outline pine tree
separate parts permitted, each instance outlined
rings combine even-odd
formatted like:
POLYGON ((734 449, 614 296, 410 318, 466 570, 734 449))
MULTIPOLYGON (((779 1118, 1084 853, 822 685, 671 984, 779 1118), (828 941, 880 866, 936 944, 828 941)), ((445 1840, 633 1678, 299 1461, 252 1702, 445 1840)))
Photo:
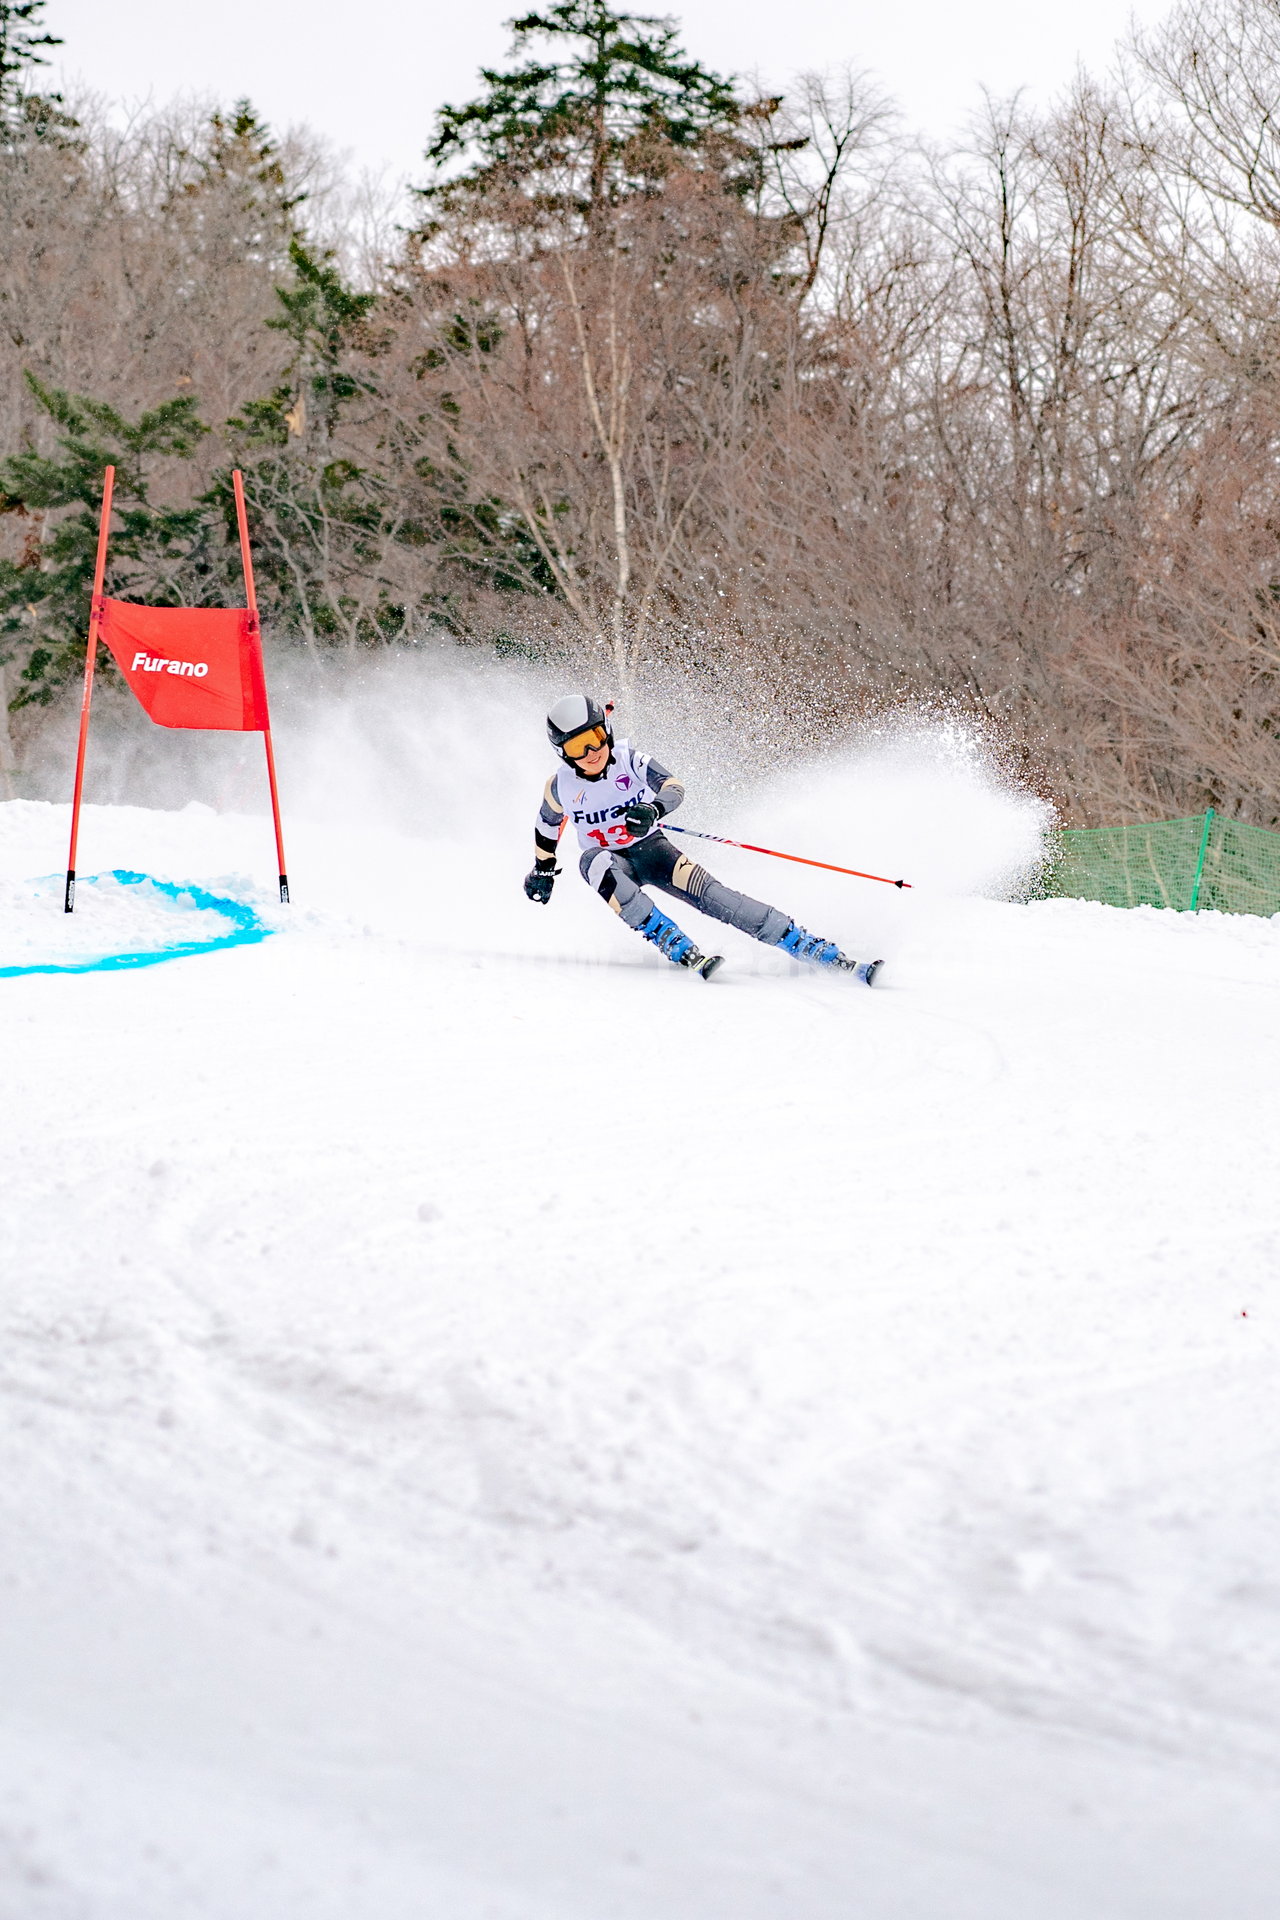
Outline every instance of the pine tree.
POLYGON ((61 45, 61 37, 33 30, 42 24, 41 18, 46 0, 0 0, 0 102, 7 114, 24 89, 24 77, 33 66, 49 64, 39 49, 61 45))
MULTIPOLYGON (((342 434, 344 410, 362 397, 376 410, 377 401, 367 362, 377 343, 369 325, 379 296, 348 287, 330 257, 316 253, 295 237, 289 248, 294 282, 275 291, 279 309, 266 325, 290 338, 294 348, 282 381, 271 394, 248 403, 226 426, 245 478, 264 606, 275 619, 311 642, 373 643, 403 624, 404 610, 388 599, 380 567, 397 537, 396 507, 387 504, 387 474, 376 474, 351 455, 352 436, 342 434)), ((229 475, 223 473, 206 499, 233 524, 229 475)))
POLYGON ((282 428, 291 431, 309 447, 326 448, 334 433, 342 406, 362 390, 362 383, 349 367, 350 351, 377 304, 377 295, 348 288, 330 258, 315 254, 297 237, 290 244, 290 260, 295 277, 293 286, 276 290, 280 311, 266 322, 269 328, 287 335, 295 347, 288 371, 288 382, 272 401, 261 403, 258 414, 260 430, 273 417, 277 444, 287 444, 282 428), (279 401, 292 395, 289 412, 279 412, 279 401))
POLYGON ((45 386, 28 372, 27 381, 41 407, 60 427, 57 451, 48 456, 29 451, 0 462, 0 511, 17 513, 39 525, 38 516, 57 513, 56 523, 43 541, 33 540, 17 561, 0 561, 0 653, 19 662, 18 686, 11 708, 49 704, 80 669, 93 580, 103 473, 109 463, 117 468, 107 591, 121 597, 194 604, 221 600, 225 568, 218 529, 203 504, 183 509, 152 505, 151 484, 157 461, 189 458, 207 431, 190 396, 170 400, 130 421, 106 403, 45 386))
POLYGON ((40 93, 29 86, 29 77, 33 68, 50 64, 42 50, 64 44, 59 36, 41 30, 45 0, 0 0, 0 142, 9 147, 27 134, 44 135, 54 128, 70 128, 76 124, 60 111, 61 95, 40 93))
POLYGON ((209 257, 212 271, 219 271, 223 263, 261 265, 281 271, 287 265, 289 245, 298 236, 297 211, 307 195, 292 189, 278 143, 247 98, 241 98, 228 113, 218 110, 209 117, 207 149, 192 157, 196 164, 193 176, 184 181, 176 197, 209 257))
POLYGON ((528 193, 575 206, 590 219, 605 203, 647 184, 662 150, 690 150, 711 132, 730 133, 745 110, 732 84, 683 54, 672 21, 614 10, 606 0, 561 0, 549 9, 525 14, 512 21, 514 65, 507 70, 481 69, 485 92, 467 105, 441 108, 426 157, 436 169, 436 181, 419 192, 436 206, 516 182, 528 193), (538 42, 550 43, 543 59, 532 50, 538 42))

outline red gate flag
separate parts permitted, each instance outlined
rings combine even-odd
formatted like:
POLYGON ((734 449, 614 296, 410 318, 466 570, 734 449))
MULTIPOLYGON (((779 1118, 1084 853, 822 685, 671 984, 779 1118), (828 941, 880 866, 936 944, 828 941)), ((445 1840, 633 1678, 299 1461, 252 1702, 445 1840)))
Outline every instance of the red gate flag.
POLYGON ((98 629, 130 687, 152 720, 165 727, 263 732, 269 723, 257 619, 245 609, 195 609, 145 606, 104 597, 98 629))
POLYGON ((276 843, 280 901, 287 904, 289 893, 242 476, 238 469, 232 475, 246 596, 245 608, 151 607, 104 597, 103 588, 116 468, 106 466, 88 634, 74 789, 64 911, 74 910, 77 846, 93 680, 99 639, 105 641, 133 692, 153 722, 169 728, 257 731, 263 734, 276 843))

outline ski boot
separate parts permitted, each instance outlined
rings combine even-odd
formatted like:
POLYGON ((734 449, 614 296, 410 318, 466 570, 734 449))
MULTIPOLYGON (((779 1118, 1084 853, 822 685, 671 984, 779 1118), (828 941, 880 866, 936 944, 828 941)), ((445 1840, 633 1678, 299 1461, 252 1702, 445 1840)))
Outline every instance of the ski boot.
POLYGON ((840 970, 850 972, 864 985, 871 986, 884 963, 879 959, 868 962, 857 962, 841 954, 834 963, 840 970))
POLYGON ((811 934, 793 922, 775 944, 795 958, 853 973, 864 984, 870 987, 883 963, 881 960, 860 963, 843 954, 836 944, 811 934))
POLYGON ((722 964, 722 956, 704 956, 675 923, 655 907, 649 913, 637 930, 673 963, 697 973, 705 980, 722 964))

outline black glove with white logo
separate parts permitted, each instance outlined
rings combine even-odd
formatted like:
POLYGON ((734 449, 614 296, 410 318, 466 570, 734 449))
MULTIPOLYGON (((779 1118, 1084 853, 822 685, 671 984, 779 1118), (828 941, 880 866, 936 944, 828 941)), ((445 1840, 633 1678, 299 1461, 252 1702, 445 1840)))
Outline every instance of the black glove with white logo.
POLYGON ((551 896, 555 878, 561 870, 557 865, 533 868, 525 877, 523 884, 525 894, 529 900, 542 904, 547 904, 551 896))
POLYGON ((624 822, 629 833, 635 837, 642 837, 647 834, 661 816, 659 808, 651 803, 638 802, 625 809, 624 822))

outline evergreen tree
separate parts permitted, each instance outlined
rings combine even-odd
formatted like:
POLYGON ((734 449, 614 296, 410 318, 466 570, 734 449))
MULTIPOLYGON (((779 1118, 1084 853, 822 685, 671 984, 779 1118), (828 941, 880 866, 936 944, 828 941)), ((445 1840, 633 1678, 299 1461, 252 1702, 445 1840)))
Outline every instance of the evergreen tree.
POLYGON ((710 133, 730 133, 745 110, 732 84, 682 53, 673 21, 614 10, 606 0, 561 0, 546 10, 527 13, 511 21, 514 65, 506 70, 482 69, 485 93, 466 105, 441 109, 426 157, 436 169, 436 181, 420 191, 428 203, 443 204, 514 182, 533 194, 573 205, 590 217, 607 201, 647 184, 663 151, 692 149, 710 133), (544 58, 535 53, 535 43, 547 43, 544 58))
POLYGON ((48 704, 81 669, 92 588, 104 468, 116 466, 113 524, 106 590, 119 597, 192 604, 222 599, 226 570, 217 529, 203 503, 184 509, 153 506, 149 493, 157 462, 190 457, 206 431, 191 397, 174 398, 130 421, 107 404, 43 385, 29 373, 27 380, 40 406, 60 427, 57 451, 48 456, 28 451, 0 462, 0 511, 22 514, 39 531, 47 514, 59 514, 45 540, 31 538, 19 559, 0 561, 0 653, 19 662, 18 688, 11 707, 48 704))
POLYGON ((377 295, 348 288, 329 257, 316 255, 296 236, 290 243, 289 256, 295 275, 293 286, 275 290, 280 311, 266 322, 269 328, 287 335, 294 347, 285 382, 269 400, 250 404, 243 425, 257 436, 283 448, 292 434, 309 451, 324 450, 331 440, 343 405, 368 386, 351 368, 351 354, 377 304, 377 295))
MULTIPOLYGON (((391 499, 394 453, 386 444, 376 473, 351 455, 357 436, 343 434, 345 409, 362 397, 376 413, 378 396, 368 368, 378 343, 370 324, 379 296, 348 287, 330 257, 315 254, 296 236, 289 246, 294 284, 275 290, 279 309, 266 325, 289 336, 294 348, 283 379, 270 395, 250 402, 227 425, 239 464, 243 467, 265 602, 278 620, 310 641, 376 641, 403 624, 404 610, 389 599, 379 575, 388 551, 398 537, 398 517, 391 499)), ((229 473, 222 475, 207 498, 233 523, 229 473)))
POLYGON ((60 110, 61 95, 41 93, 28 85, 33 68, 50 64, 41 49, 63 45, 61 37, 41 30, 45 0, 0 0, 0 143, 10 149, 26 135, 44 136, 54 129, 70 129, 76 124, 60 110))
POLYGON ((280 271, 287 266, 289 245, 297 237, 296 213, 306 194, 291 188, 278 144, 248 99, 241 98, 228 113, 214 111, 208 123, 208 147, 191 157, 196 165, 175 196, 217 271, 221 263, 261 265, 280 271))
POLYGON ((46 0, 0 0, 0 109, 8 120, 25 90, 25 77, 33 66, 49 64, 40 49, 62 45, 61 37, 45 32, 38 32, 46 0))

